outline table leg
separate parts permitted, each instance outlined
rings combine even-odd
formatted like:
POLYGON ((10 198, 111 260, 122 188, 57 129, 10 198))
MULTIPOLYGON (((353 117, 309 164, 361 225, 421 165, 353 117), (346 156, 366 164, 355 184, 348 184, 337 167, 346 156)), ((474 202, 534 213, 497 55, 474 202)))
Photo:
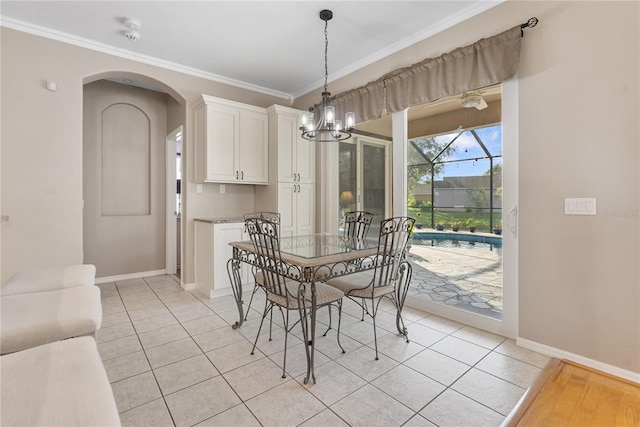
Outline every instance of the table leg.
POLYGON ((304 343, 307 362, 307 372, 303 382, 307 384, 310 376, 311 368, 311 364, 310 349, 308 345, 309 342, 308 319, 305 302, 305 285, 301 284, 298 291, 298 303, 300 319, 303 335, 303 339, 304 343))
POLYGON ((227 269, 231 284, 231 286, 236 301, 239 314, 239 320, 231 327, 234 329, 238 328, 242 325, 244 320, 242 294, 242 282, 240 274, 241 262, 240 260, 236 258, 236 250, 234 247, 234 256, 227 262, 227 269))

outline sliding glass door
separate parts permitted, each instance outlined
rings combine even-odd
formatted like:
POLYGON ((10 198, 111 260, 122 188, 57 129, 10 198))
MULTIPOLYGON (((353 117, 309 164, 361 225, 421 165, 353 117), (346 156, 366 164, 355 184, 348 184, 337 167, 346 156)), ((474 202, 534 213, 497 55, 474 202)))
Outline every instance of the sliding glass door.
POLYGON ((340 144, 339 153, 339 181, 340 203, 340 214, 341 220, 345 212, 356 210, 367 211, 375 215, 370 234, 378 233, 379 223, 388 216, 390 200, 389 186, 389 152, 390 142, 382 139, 358 135, 340 144))

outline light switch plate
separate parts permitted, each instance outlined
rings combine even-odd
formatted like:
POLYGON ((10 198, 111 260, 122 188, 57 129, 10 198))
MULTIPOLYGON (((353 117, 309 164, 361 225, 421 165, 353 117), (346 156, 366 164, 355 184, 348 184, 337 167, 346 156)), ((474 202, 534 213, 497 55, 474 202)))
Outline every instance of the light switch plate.
POLYGON ((565 215, 596 215, 596 198, 565 198, 565 215))
POLYGON ((222 195, 223 194, 227 191, 226 190, 225 184, 220 184, 219 187, 219 191, 222 195))
POLYGON ((196 193, 202 193, 202 185, 201 183, 197 183, 196 186, 196 193))

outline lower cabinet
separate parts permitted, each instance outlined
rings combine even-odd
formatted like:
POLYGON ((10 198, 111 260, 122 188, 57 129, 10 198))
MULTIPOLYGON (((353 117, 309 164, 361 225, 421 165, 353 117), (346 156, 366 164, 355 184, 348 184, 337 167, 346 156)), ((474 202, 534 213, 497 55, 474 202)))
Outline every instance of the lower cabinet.
MULTIPOLYGON (((230 222, 219 223, 209 220, 201 220, 195 219, 195 276, 196 288, 202 293, 210 298, 233 293, 231 287, 231 282, 227 270, 227 262, 232 256, 232 248, 228 243, 236 241, 248 240, 249 238, 244 222, 230 222)), ((241 264, 241 277, 243 285, 253 283, 253 276, 247 264, 241 264)))
POLYGON ((281 225, 280 230, 282 237, 288 237, 302 235, 309 235, 314 233, 315 215, 315 184, 287 183, 278 183, 278 211, 281 215, 281 225))

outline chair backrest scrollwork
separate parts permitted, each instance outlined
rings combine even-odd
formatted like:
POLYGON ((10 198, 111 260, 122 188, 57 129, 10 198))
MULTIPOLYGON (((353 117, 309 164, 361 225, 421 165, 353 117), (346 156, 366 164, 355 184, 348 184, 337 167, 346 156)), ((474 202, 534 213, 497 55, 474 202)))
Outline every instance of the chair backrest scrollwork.
POLYGON ((344 231, 343 236, 351 238, 366 238, 370 227, 374 217, 374 214, 362 211, 353 211, 345 214, 344 225, 344 231))
POLYGON ((373 282, 373 288, 395 284, 399 277, 401 272, 399 270, 402 262, 405 261, 407 252, 407 244, 415 223, 415 219, 407 217, 394 217, 382 221, 380 225, 380 231, 378 245, 378 250, 373 282))

